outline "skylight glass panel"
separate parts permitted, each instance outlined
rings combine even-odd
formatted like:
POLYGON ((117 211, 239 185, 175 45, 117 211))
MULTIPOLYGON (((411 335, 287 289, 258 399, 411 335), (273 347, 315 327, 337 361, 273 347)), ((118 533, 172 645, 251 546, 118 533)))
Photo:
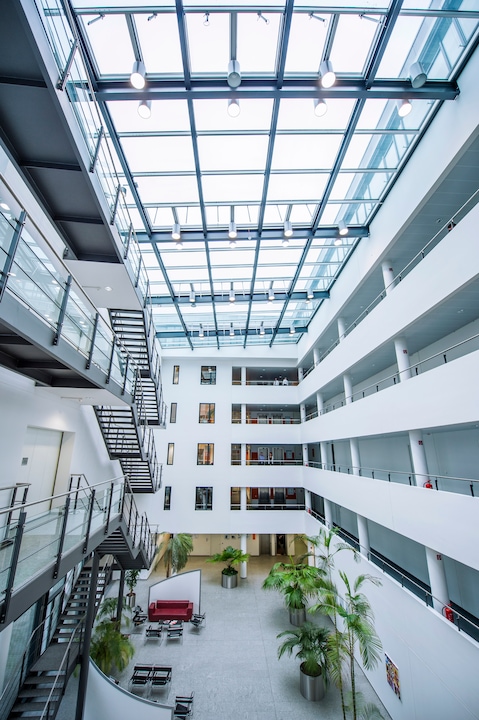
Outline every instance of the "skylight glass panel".
POLYGON ((283 169, 321 169, 330 170, 334 163, 342 139, 341 135, 330 136, 326 135, 278 135, 275 141, 272 164, 272 170, 283 169))
POLYGON ((217 171, 246 170, 264 170, 268 145, 268 137, 251 135, 246 136, 237 135, 233 136, 206 136, 197 138, 200 158, 200 164, 202 171, 212 170, 217 171))
POLYGON ((196 177, 189 177, 172 175, 165 177, 139 177, 135 179, 141 199, 143 203, 159 203, 160 198, 162 205, 170 205, 190 203, 195 203, 199 202, 196 177))
POLYGON ((134 15, 136 24, 139 40, 146 69, 148 74, 183 74, 183 69, 176 13, 161 13, 154 16, 154 12, 134 15))
POLYGON ((293 224, 300 224, 305 225, 310 224, 316 208, 317 207, 313 205, 301 204, 297 204, 293 205, 290 216, 290 220, 293 224))
POLYGON ((328 179, 328 175, 315 173, 307 174, 292 174, 271 175, 268 190, 268 201, 274 203, 303 201, 315 203, 321 200, 328 179))
POLYGON ((94 54, 100 75, 130 75, 135 58, 124 14, 107 14, 99 21, 89 25, 87 23, 98 16, 98 13, 81 16, 94 54))
POLYGON ((279 132, 283 130, 316 130, 330 133, 330 131, 335 130, 340 132, 345 130, 355 104, 355 100, 331 99, 326 99, 328 111, 323 117, 317 117, 314 113, 314 103, 313 99, 285 99, 281 100, 278 118, 277 129, 279 132))
POLYGON ((218 268, 223 267, 229 269, 233 266, 235 266, 244 273, 246 267, 250 273, 254 260, 254 245, 250 242, 244 243, 242 247, 238 246, 233 250, 229 248, 228 243, 214 243, 210 243, 210 260, 212 267, 215 272, 218 268))
MULTIPOLYGON (((227 112, 227 98, 223 100, 214 99, 210 100, 193 100, 196 128, 199 134, 206 131, 228 131, 239 132, 247 130, 260 130, 269 131, 271 123, 273 100, 267 99, 240 99, 240 115, 235 118, 229 116, 227 112)), ((226 84, 226 68, 225 70, 225 86, 226 84)))
POLYGON ((345 14, 340 16, 337 26, 330 56, 335 72, 351 74, 362 74, 371 49, 372 42, 379 29, 379 17, 370 13, 361 15, 345 14))
POLYGON ((199 13, 186 13, 185 18, 189 42, 189 49, 191 70, 192 74, 216 73, 224 73, 225 85, 229 59, 229 27, 230 15, 225 13, 210 13, 208 26, 204 24, 204 16, 199 13))
POLYGON ((320 12, 313 14, 317 17, 311 17, 310 14, 294 12, 292 19, 285 68, 285 74, 298 73, 318 73, 327 36, 327 31, 331 16, 320 12))
POLYGON ((278 44, 278 35, 281 17, 279 13, 261 13, 239 13, 238 18, 237 58, 240 63, 242 73, 274 73, 276 56, 278 44))
POLYGON ((121 142, 129 161, 129 165, 132 172, 168 172, 189 171, 194 172, 195 167, 191 139, 187 137, 123 137, 121 142))
POLYGON ((240 205, 235 207, 235 220, 239 229, 240 229, 240 226, 253 227, 257 226, 258 221, 259 205, 240 205))
POLYGON ((138 113, 138 101, 109 101, 107 105, 116 129, 120 133, 128 132, 151 133, 170 131, 179 131, 190 132, 190 125, 187 104, 186 100, 152 100, 151 109, 151 116, 146 120, 141 118, 138 113))
POLYGON ((219 174, 214 176, 203 176, 202 181, 204 198, 206 202, 224 202, 234 205, 237 201, 251 203, 259 202, 261 198, 264 179, 263 174, 255 175, 248 174, 242 175, 223 175, 219 174))
POLYGON ((185 207, 176 207, 177 216, 181 227, 185 229, 195 227, 200 227, 202 224, 201 208, 199 206, 195 207, 190 205, 185 207))
MULTIPOLYGON (((377 78, 399 78, 403 76, 403 69, 406 65, 406 60, 409 65, 419 59, 420 51, 424 43, 424 38, 415 42, 424 21, 423 17, 404 16, 400 16, 396 22, 379 66, 377 74, 377 78)), ((435 22, 435 20, 430 19, 430 22, 435 22)))
POLYGON ((152 227, 159 227, 172 226, 174 222, 173 214, 171 208, 152 207, 147 209, 150 220, 152 227))

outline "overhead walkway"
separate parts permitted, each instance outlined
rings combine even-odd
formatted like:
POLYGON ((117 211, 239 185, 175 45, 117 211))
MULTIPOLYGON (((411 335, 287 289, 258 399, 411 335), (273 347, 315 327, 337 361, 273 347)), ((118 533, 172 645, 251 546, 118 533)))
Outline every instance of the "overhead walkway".
POLYGON ((8 507, 0 511, 0 525, 3 538, 0 547, 0 630, 18 618, 51 588, 54 583, 94 551, 103 556, 113 552, 121 568, 149 568, 156 549, 156 534, 151 532, 146 515, 138 512, 128 478, 122 477, 89 486, 78 480, 70 491, 45 500, 8 507))

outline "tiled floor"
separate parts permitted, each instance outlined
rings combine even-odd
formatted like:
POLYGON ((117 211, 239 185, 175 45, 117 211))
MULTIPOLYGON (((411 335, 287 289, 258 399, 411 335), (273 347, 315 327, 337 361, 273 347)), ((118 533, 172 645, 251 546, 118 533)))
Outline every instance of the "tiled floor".
MULTIPOLYGON (((299 693, 299 661, 285 657, 277 660, 278 633, 291 627, 279 594, 262 590, 261 585, 273 562, 267 555, 249 560, 248 579, 240 580, 237 589, 226 590, 221 587, 220 579, 221 567, 207 563, 201 558, 191 558, 186 569, 202 568, 202 612, 206 612, 206 625, 198 632, 186 623, 183 639, 179 641, 145 639, 144 627, 139 633, 131 629, 131 637, 137 651, 129 666, 119 677, 121 686, 127 687, 133 665, 140 663, 151 663, 171 665, 173 669, 171 687, 166 691, 155 691, 151 697, 163 703, 173 703, 176 694, 195 693, 194 708, 194 720, 308 720, 320 717, 324 720, 340 720, 342 716, 338 690, 333 686, 329 686, 326 696, 321 702, 308 702, 299 693)), ((148 586, 164 578, 163 566, 158 571, 152 574, 148 581, 140 581, 136 588, 138 604, 147 609, 148 586)), ((385 720, 390 719, 363 674, 359 671, 359 685, 367 701, 376 703, 381 709, 385 720)), ((69 689, 57 720, 71 720, 74 685, 69 689)), ((114 595, 117 585, 109 587, 109 595, 114 595)))

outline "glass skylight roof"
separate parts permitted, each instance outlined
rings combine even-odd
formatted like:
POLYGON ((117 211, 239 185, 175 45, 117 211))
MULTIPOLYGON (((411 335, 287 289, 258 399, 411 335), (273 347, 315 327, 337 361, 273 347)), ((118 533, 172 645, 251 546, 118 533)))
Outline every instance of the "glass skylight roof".
POLYGON ((160 343, 166 348, 298 342, 358 242, 367 242, 368 227, 441 103, 451 101, 459 94, 456 80, 478 36, 479 13, 471 0, 336 1, 309 5, 265 1, 258 7, 245 3, 166 1, 147 5, 134 0, 106 0, 98 5, 89 0, 72 0, 83 44, 95 76, 92 84, 110 136, 114 136, 131 220, 144 254, 160 343), (130 74, 134 61, 143 61, 146 71, 145 88, 132 88, 130 74), (330 60, 337 76, 332 88, 321 87, 320 64, 330 60), (226 79, 230 59, 240 62, 240 86, 230 87, 226 79), (419 61, 428 79, 418 87, 413 87, 409 68, 419 61), (183 251, 172 241, 171 232, 173 224, 180 224, 183 251), (151 102, 151 116, 146 119, 137 114, 140 101, 151 102), (236 246, 232 248, 227 234, 231 222, 237 226, 236 246), (401 118, 399 108, 405 98, 413 104, 410 114, 401 118), (292 224, 293 235, 284 243, 284 222, 292 224), (230 100, 238 104, 240 112, 233 118, 228 112, 230 100), (315 114, 315 101, 326 102, 324 115, 315 114), (349 227, 348 235, 339 237, 338 225, 343 222, 349 227))

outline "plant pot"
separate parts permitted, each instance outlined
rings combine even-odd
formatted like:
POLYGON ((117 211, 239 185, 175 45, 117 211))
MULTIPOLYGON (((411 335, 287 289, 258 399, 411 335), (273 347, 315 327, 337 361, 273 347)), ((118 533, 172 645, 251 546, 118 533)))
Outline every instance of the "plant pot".
POLYGON ((222 587, 224 588, 231 589, 237 587, 237 583, 238 575, 236 574, 232 575, 228 575, 222 574, 222 587))
POLYGON ((318 701, 324 698, 325 692, 324 680, 322 675, 314 676, 306 675, 300 668, 300 691, 303 697, 311 701, 318 701))
POLYGON ((136 606, 136 593, 132 592, 127 595, 127 602, 129 607, 132 608, 136 606))
POLYGON ((305 623, 306 619, 306 611, 304 607, 300 609, 290 609, 289 612, 290 623, 295 626, 299 627, 305 623))

